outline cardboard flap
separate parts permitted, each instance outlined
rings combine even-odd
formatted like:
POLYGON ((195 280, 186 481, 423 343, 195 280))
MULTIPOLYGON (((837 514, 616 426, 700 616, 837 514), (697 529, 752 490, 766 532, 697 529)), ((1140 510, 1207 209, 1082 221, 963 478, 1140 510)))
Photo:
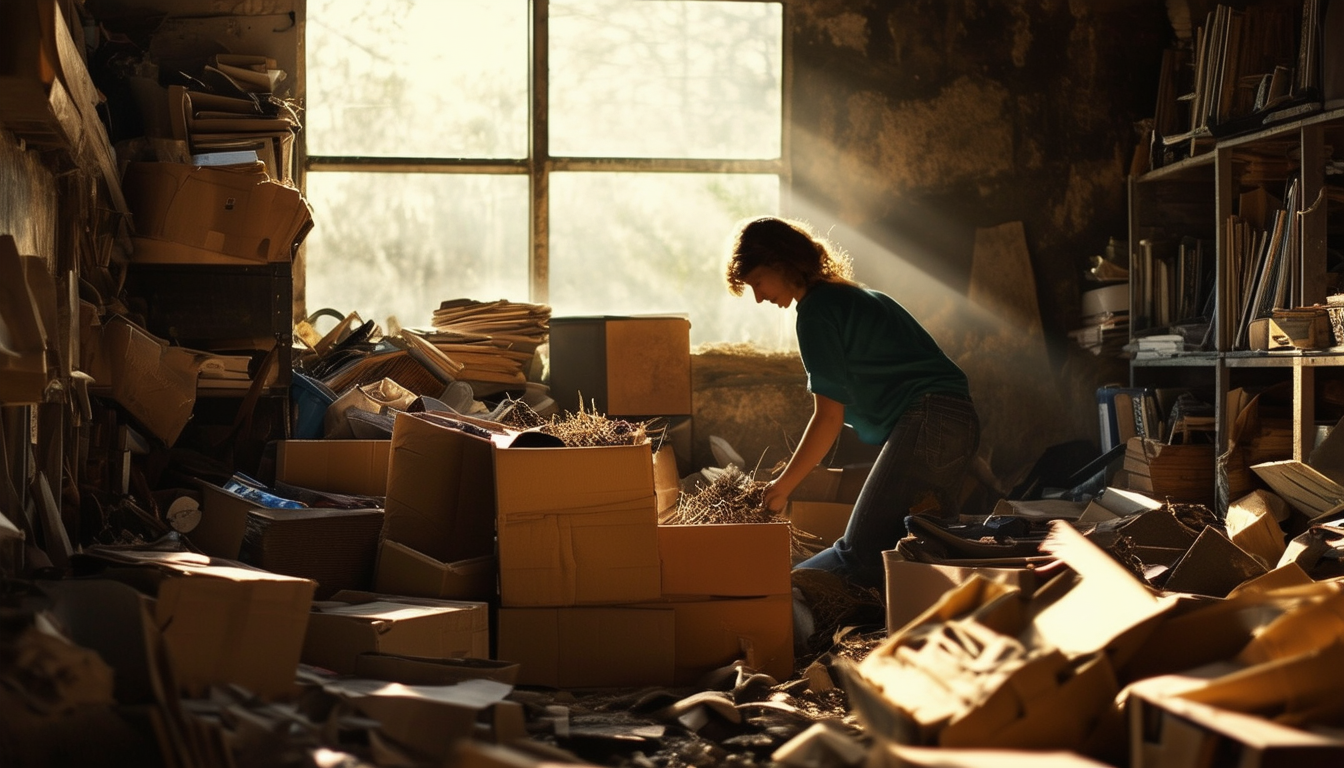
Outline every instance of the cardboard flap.
POLYGON ((1169 609, 1172 604, 1159 601, 1153 593, 1111 557, 1066 523, 1056 520, 1042 549, 1058 556, 1080 577, 1079 583, 1058 599, 1037 612, 1032 620, 1032 627, 1046 642, 1070 655, 1080 655, 1103 650, 1120 638, 1169 609))

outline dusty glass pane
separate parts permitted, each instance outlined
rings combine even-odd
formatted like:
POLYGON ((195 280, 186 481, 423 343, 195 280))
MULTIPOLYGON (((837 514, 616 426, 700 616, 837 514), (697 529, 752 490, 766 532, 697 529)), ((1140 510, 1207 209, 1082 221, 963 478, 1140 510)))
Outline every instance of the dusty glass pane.
POLYGON ((528 300, 528 185, 526 176, 445 174, 391 174, 326 172, 307 175, 307 197, 314 210, 315 227, 306 240, 307 312, 330 306, 343 313, 357 310, 363 319, 376 319, 386 329, 385 317, 393 314, 404 327, 430 327, 433 310, 445 299, 458 298, 528 300))
POLYGON ((770 348, 788 347, 791 342, 793 315, 771 305, 757 306, 750 297, 738 298, 728 293, 723 276, 727 244, 735 222, 745 217, 774 213, 778 208, 778 178, 772 175, 587 173, 565 173, 551 175, 550 295, 554 315, 678 313, 690 316, 692 343, 715 341, 754 342, 770 348))
POLYGON ((764 159, 780 155, 782 44, 782 11, 779 3, 711 2, 700 0, 552 0, 550 7, 550 153, 554 156, 584 156, 764 159))
POLYGON ((527 156, 528 77, 528 4, 526 0, 392 0, 376 3, 347 0, 308 0, 306 39, 306 138, 309 155, 324 155, 519 158, 527 156))

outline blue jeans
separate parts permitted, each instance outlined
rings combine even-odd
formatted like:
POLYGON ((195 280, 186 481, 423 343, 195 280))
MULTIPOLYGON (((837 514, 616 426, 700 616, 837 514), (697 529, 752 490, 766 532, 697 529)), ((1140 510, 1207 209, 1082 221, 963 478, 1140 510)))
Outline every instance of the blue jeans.
POLYGON ((949 516, 958 513, 955 504, 964 470, 978 449, 980 434, 979 420, 971 401, 962 397, 929 393, 900 416, 876 460, 854 506, 844 534, 831 546, 794 567, 831 570, 859 585, 884 589, 885 581, 884 551, 891 549, 906 535, 905 517, 923 511, 949 516))

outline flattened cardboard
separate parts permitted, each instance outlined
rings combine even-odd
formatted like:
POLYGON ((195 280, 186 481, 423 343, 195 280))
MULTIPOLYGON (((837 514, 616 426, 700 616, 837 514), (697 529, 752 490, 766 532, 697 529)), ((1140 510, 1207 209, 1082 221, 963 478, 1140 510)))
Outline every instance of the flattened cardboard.
POLYGON ((853 509, 853 503, 817 501, 801 501, 795 500, 789 502, 787 515, 791 522, 801 530, 819 537, 828 546, 843 536, 853 509))
POLYGON ((1057 750, 961 749, 941 747, 908 746, 884 741, 869 751, 865 768, 1105 768, 1106 763, 1101 763, 1071 751, 1057 750))
POLYGON ((889 634, 895 634, 938 602, 946 592, 968 580, 974 575, 990 581, 1015 587, 1028 596, 1034 592, 1040 581, 1034 568, 965 567, 956 565, 923 563, 903 560, 894 550, 884 553, 886 576, 887 629, 889 634))
POLYGON ((1114 667, 1122 667, 1137 646, 1155 625, 1158 617, 1173 607, 1174 603, 1159 601, 1155 595, 1111 557, 1066 523, 1056 521, 1051 523, 1051 532, 1042 549, 1058 556, 1076 573, 1080 581, 1059 598, 1041 607, 1034 607, 1033 628, 1047 643, 1073 657, 1107 649, 1114 667))
POLYGON ((1066 748, 1081 750, 1092 738, 1120 689, 1106 656, 1097 654, 1053 670, 1049 676, 1015 675, 981 706, 950 723, 939 732, 939 744, 951 748, 991 747, 1005 749, 1033 749, 1066 748))
POLYGON ((97 561, 121 565, 107 568, 104 575, 143 588, 153 584, 154 619, 162 637, 179 688, 192 697, 202 697, 210 685, 237 684, 267 699, 290 694, 293 690, 315 585, 309 580, 274 574, 234 563, 221 564, 199 554, 103 550, 95 554, 97 561))
POLYGON ((498 563, 495 556, 489 555, 451 563, 444 563, 397 542, 385 539, 380 546, 374 589, 382 593, 445 599, 489 602, 497 596, 498 563))
POLYGON ((450 563, 493 554, 495 549, 495 485, 491 442, 448 427, 422 415, 399 412, 394 422, 389 463, 384 537, 446 563, 450 563))
POLYGON ((516 684, 518 673, 518 664, 488 659, 466 658, 432 659, 380 653, 362 653, 356 659, 354 675, 358 677, 402 683, 408 685, 449 685, 472 679, 488 679, 511 685, 516 684))
POLYGON ((1186 553, 1176 565, 1164 584, 1165 589, 1172 592, 1185 592, 1215 597, 1224 597, 1241 583, 1266 573, 1269 569, 1235 544, 1216 528, 1208 525, 1201 533, 1186 553))
POLYGON ((497 521, 501 604, 508 607, 555 606, 633 602, 655 599, 662 593, 650 445, 569 448, 511 448, 494 450, 494 472, 497 521))
POLYGON ((110 387, 112 397, 151 433, 171 447, 190 418, 195 405, 198 370, 196 356, 184 348, 172 346, 122 317, 115 316, 102 326, 97 352, 92 352, 96 359, 88 369, 95 378, 96 385, 110 387))
POLYGON ((302 487, 321 491, 370 496, 386 496, 388 475, 392 444, 390 440, 283 440, 277 442, 276 465, 276 480, 302 487))
POLYGON ((345 679, 331 682, 323 687, 327 692, 340 695, 362 713, 378 721, 383 734, 420 754, 440 759, 447 758, 455 749, 458 741, 473 738, 477 718, 481 712, 502 702, 513 687, 497 681, 478 679, 445 686, 412 686, 373 680, 345 679))
POLYGON ((498 613, 498 659, 520 663, 518 684, 570 688, 672 685, 674 680, 677 616, 671 608, 626 607, 604 607, 532 608, 501 608, 498 613))
POLYGON ((1316 520, 1344 510, 1344 487, 1307 464, 1296 461, 1286 460, 1259 463, 1251 467, 1257 476, 1294 508, 1298 510, 1310 520, 1316 520))
POLYGON ((679 525, 661 525, 657 528, 663 595, 748 596, 791 594, 790 524, 786 522, 761 523, 679 525))
POLYGON ((665 443, 653 456, 655 493, 657 501, 656 508, 660 516, 667 511, 675 509, 680 495, 680 480, 675 453, 671 443, 665 443))
POLYGON ((353 674, 358 656, 363 653, 384 653, 429 658, 489 658, 488 606, 484 603, 436 600, 353 591, 335 593, 333 600, 313 606, 302 656, 304 662, 343 674, 353 674))

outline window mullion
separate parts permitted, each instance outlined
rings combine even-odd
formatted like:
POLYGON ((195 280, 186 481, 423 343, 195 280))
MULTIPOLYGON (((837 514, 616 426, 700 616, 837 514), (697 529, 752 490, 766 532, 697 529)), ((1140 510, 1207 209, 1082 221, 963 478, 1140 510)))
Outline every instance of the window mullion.
POLYGON ((530 109, 529 123, 530 211, 529 261, 530 297, 533 302, 545 304, 549 302, 549 177, 550 171, 548 113, 548 34, 549 0, 531 0, 531 17, 529 41, 531 48, 531 66, 529 72, 530 109))

